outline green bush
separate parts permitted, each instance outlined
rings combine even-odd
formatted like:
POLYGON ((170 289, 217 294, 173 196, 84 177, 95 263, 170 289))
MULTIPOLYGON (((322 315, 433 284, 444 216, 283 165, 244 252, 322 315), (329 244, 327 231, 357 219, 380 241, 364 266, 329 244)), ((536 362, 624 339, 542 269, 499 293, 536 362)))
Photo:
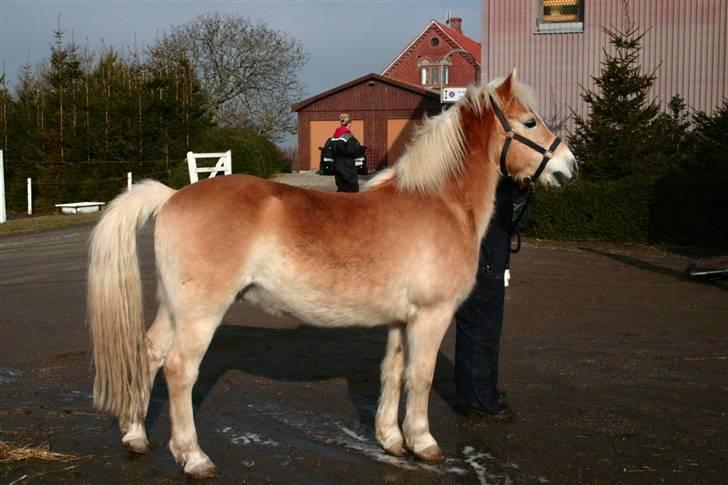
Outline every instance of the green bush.
POLYGON ((274 143, 267 138, 245 129, 229 128, 213 128, 208 131, 201 141, 192 147, 193 152, 222 152, 232 150, 233 173, 245 173, 267 178, 278 172, 283 171, 286 167, 286 160, 274 143))
POLYGON ((524 234, 530 237, 563 240, 596 240, 616 242, 666 243, 707 247, 728 247, 728 200, 725 196, 725 188, 728 184, 728 177, 712 177, 696 172, 674 172, 661 178, 630 177, 608 182, 581 180, 562 190, 540 190, 535 196, 524 225, 524 234))
POLYGON ((649 215, 652 197, 652 180, 640 178, 630 177, 615 181, 597 183, 583 179, 562 190, 540 190, 533 199, 524 232, 528 236, 551 239, 575 240, 632 241, 649 241, 650 227, 649 215))

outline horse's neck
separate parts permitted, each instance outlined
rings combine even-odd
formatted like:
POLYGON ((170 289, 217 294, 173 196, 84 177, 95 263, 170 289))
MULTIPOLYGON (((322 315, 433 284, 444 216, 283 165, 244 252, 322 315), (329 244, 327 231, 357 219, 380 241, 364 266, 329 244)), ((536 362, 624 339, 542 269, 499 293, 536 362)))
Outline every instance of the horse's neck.
POLYGON ((463 163, 462 175, 451 181, 450 191, 456 195, 471 220, 475 234, 478 240, 482 237, 493 213, 497 185, 500 178, 500 170, 496 159, 497 155, 492 137, 495 127, 490 116, 485 116, 478 118, 469 113, 463 116, 464 130, 466 138, 466 153, 463 163))

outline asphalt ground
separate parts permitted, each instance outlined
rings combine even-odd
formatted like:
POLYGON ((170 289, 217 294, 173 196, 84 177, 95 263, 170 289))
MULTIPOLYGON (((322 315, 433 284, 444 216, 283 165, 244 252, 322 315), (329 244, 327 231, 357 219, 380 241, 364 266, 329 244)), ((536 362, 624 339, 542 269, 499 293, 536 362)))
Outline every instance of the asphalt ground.
MULTIPOLYGON (((696 282, 685 274, 700 252, 597 244, 563 244, 526 240, 524 249, 512 260, 513 280, 508 290, 501 359, 501 383, 517 416, 511 424, 461 416, 453 411, 454 328, 449 329, 440 353, 430 401, 430 426, 449 460, 437 466, 387 456, 377 447, 373 427, 379 389, 379 367, 386 341, 385 328, 322 329, 237 303, 230 309, 205 358, 194 394, 199 442, 221 471, 220 483, 725 483, 728 465, 728 282, 696 282)), ((92 227, 84 227, 0 238, 0 440, 12 446, 48 444, 51 451, 74 455, 70 461, 23 460, 0 464, 0 483, 175 483, 186 480, 165 446, 169 438, 168 402, 163 377, 156 380, 147 425, 153 450, 150 456, 130 457, 121 445, 115 420, 92 410, 92 383, 85 318, 86 242, 92 227)), ((154 267, 149 227, 139 236, 147 318, 154 316, 154 267)), ((296 173, 283 181, 332 191, 332 178, 296 173)))

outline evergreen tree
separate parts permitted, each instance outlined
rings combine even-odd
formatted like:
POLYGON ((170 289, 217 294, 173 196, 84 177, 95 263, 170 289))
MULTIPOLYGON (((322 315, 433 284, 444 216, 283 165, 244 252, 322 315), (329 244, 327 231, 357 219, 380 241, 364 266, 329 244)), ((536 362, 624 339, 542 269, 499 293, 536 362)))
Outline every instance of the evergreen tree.
POLYGON ((49 65, 45 75, 45 80, 48 92, 47 97, 48 108, 47 115, 47 128, 43 134, 47 142, 48 157, 52 159, 64 160, 69 145, 73 145, 73 114, 76 109, 75 89, 78 81, 81 77, 80 62, 78 48, 74 42, 64 44, 63 39, 64 32, 59 27, 54 33, 55 44, 51 47, 51 55, 49 65))
POLYGON ((695 114, 692 118, 694 128, 689 135, 688 144, 690 151, 690 160, 686 168, 692 171, 706 175, 707 177, 718 178, 724 183, 728 182, 728 163, 726 163, 726 153, 728 153, 728 98, 724 98, 722 105, 718 106, 713 113, 709 115, 702 111, 695 114))
POLYGON ((675 144, 682 137, 673 131, 679 128, 679 118, 685 106, 676 101, 673 122, 661 115, 659 103, 654 99, 650 99, 650 90, 656 78, 657 67, 650 73, 644 73, 639 61, 641 43, 646 33, 635 27, 631 27, 624 31, 604 29, 614 49, 613 55, 605 49, 600 76, 592 78, 596 86, 595 90, 585 89, 581 96, 589 106, 588 118, 574 112, 576 129, 569 139, 570 145, 575 155, 581 162, 585 177, 595 180, 617 179, 636 174, 659 175, 668 171, 675 161, 675 144))

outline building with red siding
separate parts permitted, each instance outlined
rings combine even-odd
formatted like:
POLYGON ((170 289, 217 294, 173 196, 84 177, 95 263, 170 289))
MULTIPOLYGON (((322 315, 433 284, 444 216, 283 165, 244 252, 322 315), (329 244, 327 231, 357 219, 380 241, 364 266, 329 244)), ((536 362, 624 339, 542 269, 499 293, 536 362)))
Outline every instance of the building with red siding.
POLYGON ((367 147, 366 154, 370 170, 378 170, 394 162, 403 151, 417 122, 426 115, 431 116, 441 111, 440 96, 431 91, 372 73, 300 102, 291 108, 298 113, 298 158, 296 170, 319 170, 320 150, 339 124, 339 115, 343 112, 349 113, 352 119, 351 130, 361 144, 367 147))
POLYGON ((320 149, 337 126, 340 112, 352 115, 352 131, 359 141, 367 147, 367 161, 370 169, 377 170, 393 164, 403 152, 415 128, 425 115, 433 116, 441 111, 440 92, 441 87, 464 87, 479 80, 481 51, 480 44, 464 35, 461 29, 462 19, 450 18, 446 25, 433 20, 409 43, 381 74, 370 74, 333 88, 293 105, 292 110, 298 113, 298 155, 294 170, 319 170, 320 149))

